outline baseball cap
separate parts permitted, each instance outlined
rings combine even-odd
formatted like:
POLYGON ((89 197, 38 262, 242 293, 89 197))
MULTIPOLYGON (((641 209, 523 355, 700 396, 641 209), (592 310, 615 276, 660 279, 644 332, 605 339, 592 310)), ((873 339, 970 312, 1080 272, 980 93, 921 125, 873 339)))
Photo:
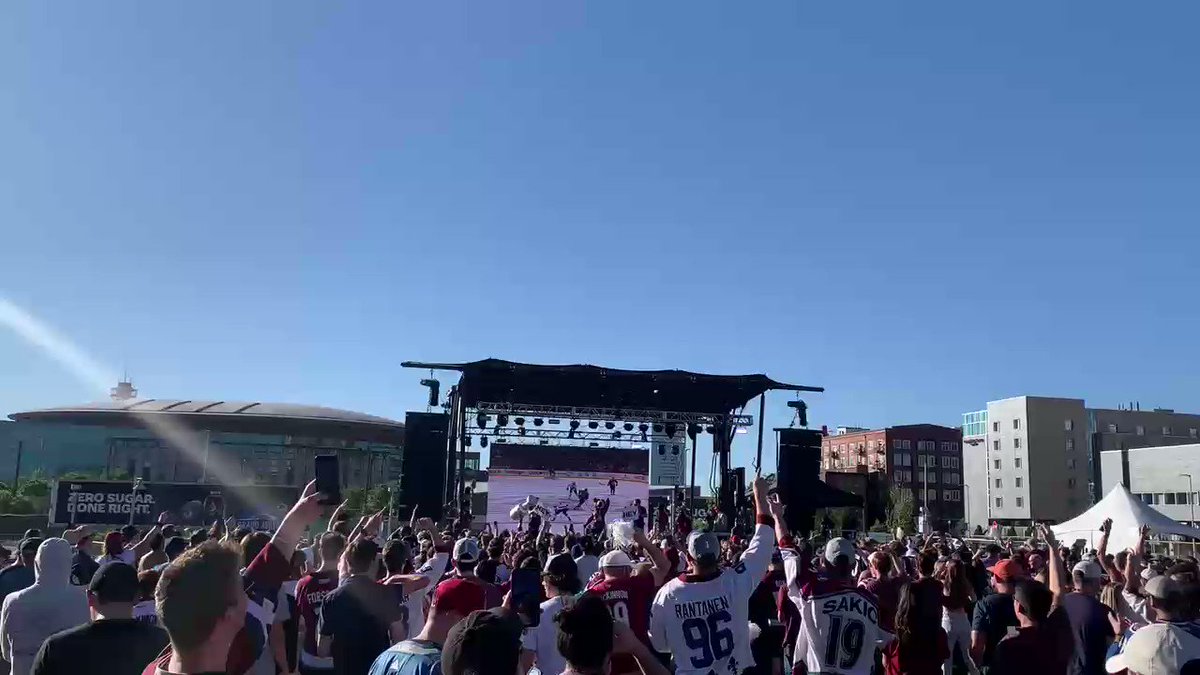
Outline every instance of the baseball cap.
POLYGON ((1097 580, 1101 579, 1103 575, 1103 571, 1100 565, 1095 560, 1083 560, 1072 567, 1072 574, 1081 574, 1085 579, 1092 580, 1097 580))
POLYGON ((1010 559, 1005 559, 998 562, 992 567, 992 572, 996 579, 1003 582, 1019 579, 1025 576, 1025 571, 1022 565, 1017 561, 1010 559))
POLYGON ((578 567, 573 558, 567 554, 559 554, 548 559, 544 570, 544 574, 550 577, 564 578, 571 577, 578 577, 578 567))
POLYGON ((102 603, 132 603, 136 601, 139 588, 137 571, 131 566, 125 563, 113 561, 105 564, 98 569, 93 576, 88 586, 88 591, 95 596, 102 603))
POLYGON ((443 645, 441 655, 441 670, 446 675, 464 675, 468 673, 513 673, 517 666, 521 648, 522 627, 519 619, 512 615, 503 615, 492 611, 479 610, 471 612, 465 619, 455 624, 449 631, 443 645))
POLYGON ((1166 599, 1173 593, 1178 592, 1181 588, 1179 583, 1167 576, 1163 575, 1157 575, 1146 581, 1143 585, 1144 592, 1148 595, 1161 600, 1166 599))
POLYGON ((477 562, 480 556, 480 548, 478 542, 472 538, 463 538, 456 541, 453 550, 453 559, 458 562, 469 563, 477 562))
POLYGON ((27 537, 20 542, 19 550, 23 553, 35 553, 43 541, 43 539, 39 537, 27 537))
POLYGON ((707 556, 715 559, 720 553, 720 544, 715 534, 708 532, 694 531, 688 535, 687 550, 690 557, 694 559, 698 559, 707 556))
POLYGON ((605 554, 600 558, 599 565, 601 568, 606 567, 632 567, 632 561, 626 553, 620 550, 614 550, 605 554))
POLYGON ((1184 665, 1193 660, 1200 659, 1200 638, 1193 635, 1186 630, 1169 623, 1155 623, 1136 630, 1125 643, 1121 652, 1107 659, 1105 666, 1108 673, 1117 673, 1125 669, 1144 675, 1174 675, 1180 673, 1184 665))
POLYGON ((855 549, 853 543, 848 539, 841 537, 835 537, 827 542, 824 553, 825 560, 830 564, 834 564, 836 560, 839 556, 845 556, 850 563, 855 559, 855 549))
POLYGON ((486 597, 484 587, 480 584, 467 579, 453 578, 442 582, 436 587, 432 603, 433 607, 443 611, 450 611, 465 616, 476 610, 483 609, 486 605, 486 597))

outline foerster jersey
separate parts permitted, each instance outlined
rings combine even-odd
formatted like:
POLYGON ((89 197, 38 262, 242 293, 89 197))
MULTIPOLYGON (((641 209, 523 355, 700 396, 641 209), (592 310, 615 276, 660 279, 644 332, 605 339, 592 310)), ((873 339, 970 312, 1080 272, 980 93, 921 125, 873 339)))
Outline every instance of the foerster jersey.
POLYGON ((870 592, 855 586, 852 582, 829 579, 810 570, 806 563, 793 549, 783 549, 782 553, 787 583, 788 597, 798 608, 802 621, 795 651, 797 661, 803 659, 810 673, 829 673, 841 675, 870 675, 877 643, 891 641, 892 635, 879 626, 879 613, 875 598, 870 592))
POLYGON ((676 675, 736 675, 754 664, 750 643, 748 618, 749 598, 767 570, 774 547, 775 538, 772 526, 759 524, 740 562, 732 568, 721 569, 716 575, 705 578, 691 575, 682 575, 668 581, 658 592, 652 604, 649 629, 652 646, 659 652, 670 652, 676 661, 676 675))

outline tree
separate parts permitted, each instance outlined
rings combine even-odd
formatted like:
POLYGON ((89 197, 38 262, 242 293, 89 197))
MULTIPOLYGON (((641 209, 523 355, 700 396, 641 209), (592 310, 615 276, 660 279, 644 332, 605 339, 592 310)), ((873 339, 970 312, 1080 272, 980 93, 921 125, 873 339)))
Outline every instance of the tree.
POLYGON ((354 488, 343 491, 343 498, 346 503, 345 512, 351 515, 362 515, 366 504, 366 490, 362 488, 354 488))
POLYGON ((50 492, 50 484, 43 478, 32 478, 23 482, 20 487, 19 491, 21 496, 32 498, 41 498, 49 496, 50 492))
POLYGON ((364 514, 372 514, 379 511, 384 511, 386 516, 386 511, 389 505, 390 494, 386 486, 376 486, 367 491, 364 507, 364 514))
POLYGON ((895 532, 898 527, 909 533, 915 532, 915 516, 916 512, 914 499, 911 491, 897 486, 892 486, 888 493, 888 510, 887 515, 889 532, 895 532))

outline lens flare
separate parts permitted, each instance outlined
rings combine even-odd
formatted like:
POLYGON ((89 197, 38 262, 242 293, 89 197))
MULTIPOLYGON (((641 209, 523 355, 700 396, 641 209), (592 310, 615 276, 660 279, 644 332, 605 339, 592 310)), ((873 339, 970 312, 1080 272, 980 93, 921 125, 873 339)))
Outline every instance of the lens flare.
MULTIPOLYGON (((4 297, 0 297, 0 326, 4 326, 49 358, 61 365, 72 375, 103 397, 107 395, 110 384, 118 379, 115 372, 104 367, 70 340, 29 312, 4 297)), ((142 425, 172 447, 177 448, 198 464, 204 466, 210 482, 220 483, 228 489, 242 482, 239 466, 236 471, 218 454, 208 452, 207 436, 173 421, 166 415, 130 410, 129 414, 137 418, 142 425)), ((249 500, 254 497, 245 490, 239 490, 240 496, 249 500)))

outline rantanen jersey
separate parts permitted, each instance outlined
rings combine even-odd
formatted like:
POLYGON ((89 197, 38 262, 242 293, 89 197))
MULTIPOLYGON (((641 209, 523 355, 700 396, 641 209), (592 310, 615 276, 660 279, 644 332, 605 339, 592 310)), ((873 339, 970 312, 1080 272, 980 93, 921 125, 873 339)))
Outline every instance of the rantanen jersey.
MULTIPOLYGON (((614 621, 619 621, 628 625, 636 637, 649 645, 648 631, 650 607, 655 595, 656 587, 654 576, 648 573, 638 575, 612 579, 603 578, 588 588, 588 593, 596 595, 605 601, 614 621)), ((640 672, 636 662, 632 657, 624 654, 613 654, 611 673, 615 674, 640 672)))
POLYGON ((759 524, 740 562, 731 568, 725 568, 715 575, 704 578, 685 574, 670 580, 659 590, 652 604, 649 629, 652 646, 659 652, 670 652, 676 661, 676 675, 736 675, 754 664, 748 625, 749 598, 767 570, 775 544, 774 529, 767 525, 759 524))
POLYGON ((879 626, 879 612, 874 595, 849 583, 829 579, 814 573, 793 549, 783 549, 782 553, 787 581, 788 596, 801 613, 802 621, 795 652, 797 661, 803 659, 810 673, 849 675, 867 675, 871 673, 877 643, 890 641, 893 636, 879 626))

